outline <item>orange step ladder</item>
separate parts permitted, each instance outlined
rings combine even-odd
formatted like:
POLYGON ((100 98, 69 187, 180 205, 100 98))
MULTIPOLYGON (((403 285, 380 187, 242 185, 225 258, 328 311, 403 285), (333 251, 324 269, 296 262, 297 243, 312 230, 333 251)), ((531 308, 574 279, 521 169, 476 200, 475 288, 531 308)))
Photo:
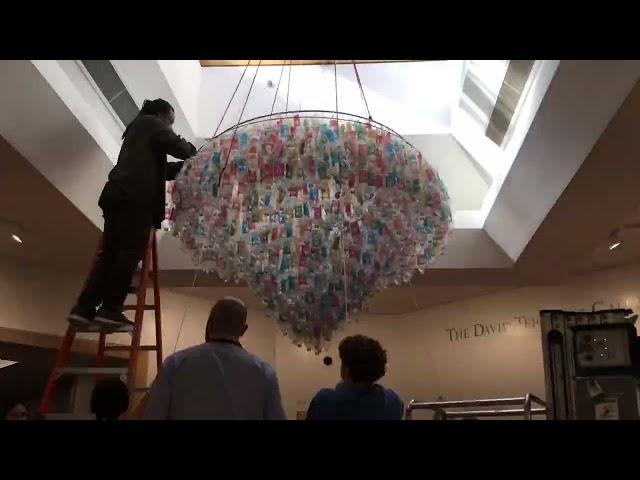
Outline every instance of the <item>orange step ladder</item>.
MULTIPOLYGON (((63 375, 95 375, 97 381, 104 375, 115 375, 126 376, 131 401, 135 393, 147 391, 148 387, 136 388, 136 374, 139 351, 155 351, 158 371, 162 368, 162 345, 160 293, 158 271, 158 255, 155 229, 152 228, 142 261, 137 287, 130 287, 129 293, 137 295, 137 301, 135 305, 126 305, 123 310, 128 311, 135 310, 133 332, 130 328, 110 329, 106 330, 97 325, 91 325, 84 327, 69 324, 54 366, 46 385, 40 405, 40 413, 46 417, 53 418, 59 416, 49 412, 55 393, 57 380, 63 375), (76 334, 85 332, 98 333, 99 337, 96 362, 96 366, 90 367, 68 365, 72 347, 76 334), (156 345, 140 345, 142 326, 145 311, 154 310, 155 316, 156 345), (125 351, 129 352, 128 367, 124 368, 102 367, 106 351, 125 351), (107 344, 106 339, 107 335, 120 332, 131 332, 132 340, 130 346, 124 345, 107 344), (153 283, 154 297, 153 304, 146 304, 146 294, 149 277, 153 283)), ((92 270, 102 248, 102 238, 92 264, 92 270)), ((134 402, 130 401, 130 412, 134 402)))

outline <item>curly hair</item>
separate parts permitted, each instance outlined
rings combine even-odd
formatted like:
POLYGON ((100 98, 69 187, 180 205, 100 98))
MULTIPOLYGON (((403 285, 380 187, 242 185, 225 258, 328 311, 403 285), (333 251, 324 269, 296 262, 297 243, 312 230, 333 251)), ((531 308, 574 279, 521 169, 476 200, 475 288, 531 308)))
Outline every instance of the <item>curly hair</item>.
POLYGON ((0 407, 0 411, 2 416, 1 419, 4 420, 8 419, 9 414, 15 407, 19 405, 24 407, 27 414, 27 419, 29 416, 29 410, 26 402, 21 399, 10 398, 2 402, 2 406, 0 407))
MULTIPOLYGON (((141 109, 137 115, 134 120, 143 115, 152 115, 165 114, 169 112, 174 110, 171 104, 165 100, 159 98, 154 100, 144 100, 143 104, 141 109)), ((126 137, 130 129, 130 127, 133 122, 132 120, 127 126, 122 135, 122 140, 126 137)))
POLYGON ((386 372, 387 357, 386 352, 377 340, 361 335, 356 335, 344 338, 339 346, 339 355, 344 366, 348 368, 351 379, 354 383, 367 383, 372 384, 384 376, 386 372))
POLYGON ((118 378, 105 378, 95 385, 91 398, 91 411, 96 415, 96 419, 101 420, 116 420, 121 415, 127 411, 129 407, 129 392, 126 384, 118 378))

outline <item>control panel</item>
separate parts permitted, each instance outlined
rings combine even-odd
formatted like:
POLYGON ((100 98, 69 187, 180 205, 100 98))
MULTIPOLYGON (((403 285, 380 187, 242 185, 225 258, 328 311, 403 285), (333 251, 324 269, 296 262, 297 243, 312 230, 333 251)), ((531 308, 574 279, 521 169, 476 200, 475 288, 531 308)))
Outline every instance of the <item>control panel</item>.
POLYGON ((577 367, 590 368, 631 367, 631 348, 628 328, 622 327, 615 327, 611 324, 610 328, 586 328, 576 329, 574 333, 576 360, 577 367))

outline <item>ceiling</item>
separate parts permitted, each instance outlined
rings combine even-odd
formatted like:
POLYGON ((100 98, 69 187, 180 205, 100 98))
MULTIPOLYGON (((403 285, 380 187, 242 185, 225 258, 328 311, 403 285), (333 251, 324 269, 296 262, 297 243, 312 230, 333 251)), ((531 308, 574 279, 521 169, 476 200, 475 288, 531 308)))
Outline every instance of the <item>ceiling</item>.
POLYGON ((548 281, 557 274, 564 275, 579 274, 620 265, 640 259, 640 242, 633 242, 638 232, 632 231, 627 232, 629 240, 624 243, 624 250, 610 251, 604 247, 609 245, 609 237, 614 230, 637 219, 640 202, 640 191, 637 187, 637 180, 640 176, 640 164, 637 160, 640 152, 640 138, 637 134, 637 126, 640 119, 640 84, 636 84, 583 163, 581 167, 542 223, 518 260, 516 268, 528 281, 548 281))
MULTIPOLYGON (((559 282, 567 276, 608 268, 640 260, 640 230, 628 230, 623 245, 614 251, 608 251, 608 238, 613 230, 625 224, 640 222, 640 189, 636 188, 636 179, 640 177, 640 164, 637 160, 640 144, 637 128, 640 118, 640 87, 636 85, 540 225, 514 265, 497 246, 497 251, 485 253, 496 257, 499 268, 485 268, 481 262, 470 268, 453 262, 416 276, 411 286, 388 289, 375 297, 371 303, 372 313, 398 313, 525 285, 559 282)), ((0 190, 6 200, 0 204, 0 218, 21 221, 26 232, 24 245, 18 245, 10 239, 10 233, 0 229, 0 257, 14 261, 86 272, 100 232, 65 196, 5 141, 0 138, 0 164, 4 173, 0 180, 0 190)), ((186 270, 166 270, 161 273, 163 285, 196 295, 212 298, 222 292, 224 284, 214 275, 198 274, 196 288, 191 289, 195 272, 186 270)), ((483 229, 455 231, 456 243, 452 242, 453 258, 469 255, 469 246, 482 240, 478 235, 488 236, 483 229)), ((77 162, 87 162, 88 148, 73 156, 77 162)), ((238 296, 253 297, 247 288, 240 287, 238 296)), ((509 173, 504 185, 518 185, 509 173)), ((78 178, 67 178, 74 185, 81 183, 78 178)), ((254 297, 249 304, 260 306, 259 300, 254 297)), ((500 195, 512 194, 507 187, 500 195)))
MULTIPOLYGON (((640 166, 636 160, 640 145, 635 132, 640 113, 640 89, 637 85, 624 105, 600 139, 578 173, 536 233, 513 269, 477 268, 472 269, 446 268, 428 271, 423 275, 416 275, 411 286, 390 288, 378 294, 370 303, 370 312, 380 314, 396 314, 530 284, 557 282, 567 275, 580 274, 640 261, 640 229, 625 231, 623 245, 612 251, 608 250, 610 232, 622 225, 640 222, 640 192, 634 186, 634 178, 640 178, 640 166), (598 195, 593 195, 594 185, 598 185, 598 195)), ((24 244, 20 245, 10 239, 10 234, 6 227, 0 227, 0 257, 16 262, 41 265, 48 268, 60 268, 84 273, 90 263, 100 231, 31 165, 0 136, 0 166, 4 173, 0 178, 0 189, 5 199, 0 205, 0 218, 21 221, 24 228, 24 244)), ((262 308, 261 301, 244 286, 229 286, 212 274, 199 273, 193 289, 194 271, 161 271, 162 283, 174 291, 210 299, 223 295, 238 295, 253 308, 262 308)), ((464 237, 467 233, 463 230, 455 233, 464 237)), ((466 248, 464 242, 459 247, 462 253, 466 248)))
POLYGON ((615 241, 622 241, 620 245, 612 250, 610 248, 614 242, 613 236, 602 241, 584 261, 580 263, 576 270, 579 273, 612 268, 633 263, 640 262, 640 208, 625 219, 620 227, 620 234, 615 241))
POLYGON ((86 271, 95 252, 100 233, 99 229, 84 215, 58 190, 54 187, 4 139, 0 136, 0 191, 2 195, 0 206, 0 222, 0 258, 17 262, 73 271, 86 271), (16 232, 23 241, 23 245, 16 243, 10 236, 16 232))
MULTIPOLYGON (((209 137, 215 130, 225 111, 229 107, 218 133, 236 124, 240 117, 244 120, 267 114, 271 111, 298 110, 321 110, 336 111, 336 100, 339 111, 369 117, 366 109, 352 64, 338 64, 335 70, 333 65, 321 64, 304 64, 289 66, 268 65, 252 66, 245 70, 244 66, 202 69, 199 104, 207 107, 201 109, 197 129, 201 137, 209 137)), ((402 135, 413 134, 445 133, 451 121, 451 111, 457 107, 461 91, 464 61, 444 61, 416 62, 370 63, 359 65, 358 71, 369 109, 374 120, 382 122, 402 135)))

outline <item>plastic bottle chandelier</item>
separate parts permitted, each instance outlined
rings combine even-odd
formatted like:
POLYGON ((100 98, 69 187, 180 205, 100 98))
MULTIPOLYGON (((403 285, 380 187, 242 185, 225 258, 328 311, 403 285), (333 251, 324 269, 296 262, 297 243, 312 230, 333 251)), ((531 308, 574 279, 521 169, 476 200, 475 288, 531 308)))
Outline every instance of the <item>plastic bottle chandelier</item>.
POLYGON ((340 112, 336 111, 287 111, 240 122, 225 132, 213 136, 185 166, 172 187, 174 205, 169 214, 176 234, 201 270, 216 272, 225 281, 245 281, 276 316, 283 331, 296 344, 319 353, 335 332, 366 305, 367 298, 389 285, 409 282, 417 269, 422 273, 443 250, 451 225, 451 212, 446 188, 435 170, 417 149, 392 130, 373 120, 340 112))

